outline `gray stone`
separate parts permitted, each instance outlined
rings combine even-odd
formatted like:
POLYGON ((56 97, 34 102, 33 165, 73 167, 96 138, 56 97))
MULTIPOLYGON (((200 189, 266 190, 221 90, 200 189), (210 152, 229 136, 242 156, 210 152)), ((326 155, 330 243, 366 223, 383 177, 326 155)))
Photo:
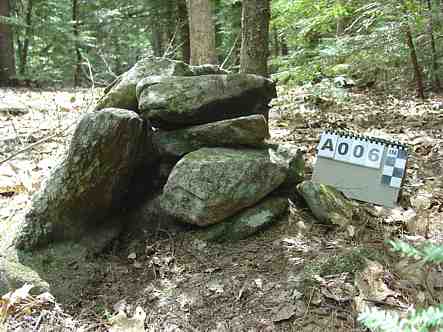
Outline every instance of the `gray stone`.
POLYGON ((287 176, 284 182, 281 187, 282 190, 292 194, 297 191, 296 185, 303 181, 305 176, 305 169, 304 152, 296 145, 289 143, 280 143, 278 144, 268 144, 269 149, 274 159, 278 159, 280 163, 286 165, 288 171, 287 176))
POLYGON ((138 110, 138 104, 136 96, 136 86, 139 81, 145 77, 152 75, 167 76, 191 75, 193 74, 188 65, 180 61, 176 61, 162 58, 147 57, 139 61, 131 68, 126 72, 117 78, 105 91, 106 94, 99 100, 96 106, 96 110, 112 107, 133 110, 138 110))
POLYGON ((139 108, 143 117, 151 120, 153 125, 161 128, 170 129, 213 122, 221 120, 254 114, 266 114, 268 110, 268 104, 272 98, 276 97, 275 85, 272 81, 260 76, 249 74, 233 74, 231 75, 209 75, 193 77, 177 77, 147 78, 139 82, 137 86, 137 97, 139 101, 139 108))
POLYGON ((243 146, 256 147, 262 145, 265 138, 269 137, 268 126, 263 115, 250 115, 252 116, 243 117, 190 127, 184 129, 172 131, 165 131, 159 130, 153 136, 153 140, 154 146, 161 156, 174 157, 179 157, 203 147, 239 147, 243 146))
POLYGON ((274 198, 268 198, 259 203, 255 206, 245 209, 238 214, 229 218, 222 223, 210 226, 205 230, 199 233, 202 239, 208 241, 215 241, 219 242, 230 241, 235 241, 244 239, 270 226, 283 214, 288 210, 288 198, 272 197, 274 198))
POLYGON ((168 59, 156 57, 148 57, 140 60, 126 72, 121 75, 104 90, 105 94, 97 103, 96 110, 113 107, 138 111, 138 102, 136 96, 136 86, 139 81, 149 76, 190 76, 214 74, 226 74, 226 71, 222 70, 217 65, 212 65, 190 66, 184 62, 168 59))
POLYGON ((172 171, 164 188, 161 203, 162 209, 167 213, 182 222, 202 226, 216 224, 244 209, 255 204, 283 183, 287 176, 287 166, 274 159, 267 149, 263 150, 242 149, 238 150, 223 148, 202 148, 202 149, 189 153, 178 162, 172 171))
POLYGON ((16 247, 24 249, 30 249, 53 241, 80 239, 92 229, 103 223, 109 222, 108 216, 119 208, 123 199, 127 196, 134 171, 138 166, 142 159, 148 159, 150 155, 142 157, 148 136, 143 120, 135 113, 131 111, 116 109, 107 109, 100 112, 88 114, 81 120, 73 136, 67 156, 57 167, 39 192, 33 198, 32 209, 26 214, 26 221, 21 228, 16 241, 16 247))
POLYGON ((49 284, 39 276, 37 272, 33 270, 29 267, 22 264, 18 262, 10 261, 4 258, 0 257, 0 296, 1 296, 11 291, 13 291, 21 287, 25 284, 33 284, 35 287, 34 292, 39 293, 49 291, 49 284))
POLYGON ((352 221, 354 213, 354 206, 344 195, 333 187, 308 181, 305 181, 296 186, 301 195, 305 200, 316 219, 321 223, 343 226, 349 225, 352 221))

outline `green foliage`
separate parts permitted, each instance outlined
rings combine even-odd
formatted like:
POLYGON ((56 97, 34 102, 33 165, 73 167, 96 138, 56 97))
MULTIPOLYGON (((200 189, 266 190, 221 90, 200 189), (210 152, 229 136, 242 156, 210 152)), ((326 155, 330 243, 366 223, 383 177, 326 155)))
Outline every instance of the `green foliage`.
MULTIPOLYGON (((291 80, 285 79, 297 84, 311 76, 315 77, 319 71, 327 76, 334 76, 330 74, 337 65, 347 65, 345 75, 352 76, 361 87, 376 82, 384 88, 391 86, 393 81, 407 84, 414 79, 410 63, 410 51, 405 40, 405 27, 411 27, 418 56, 425 78, 430 82, 433 74, 432 57, 428 32, 429 12, 424 2, 416 0, 408 0, 403 7, 402 2, 382 0, 369 2, 359 0, 345 1, 310 0, 290 1, 278 0, 272 2, 272 29, 277 30, 293 52, 278 61, 274 61, 274 72, 286 72, 291 68, 291 80), (338 28, 339 24, 344 27, 342 33, 338 28), (304 68, 302 75, 298 68, 304 68)), ((443 15, 436 2, 432 1, 431 14, 434 22, 435 36, 441 35, 443 15)), ((441 55, 441 49, 437 49, 437 56, 441 55)))
POLYGON ((356 248, 351 251, 336 255, 324 256, 314 259, 306 264, 304 267, 305 280, 308 284, 315 283, 315 275, 322 276, 344 273, 354 274, 355 272, 363 270, 366 265, 365 259, 368 259, 378 261, 382 261, 383 257, 381 252, 375 249, 365 248, 356 248))
POLYGON ((401 318, 398 313, 392 312, 388 312, 374 308, 368 311, 363 313, 359 316, 359 320, 368 328, 372 331, 392 332, 396 332, 400 331, 405 332, 416 332, 439 331, 443 331, 443 305, 436 307, 432 307, 422 310, 412 311, 405 317, 401 318), (438 327, 438 330, 433 329, 438 327))
MULTIPOLYGON (((360 314, 359 319, 364 325, 372 331, 393 332, 401 331, 404 332, 416 332, 439 331, 443 331, 443 305, 441 305, 419 310, 411 310, 405 317, 401 317, 398 313, 385 311, 374 308, 360 314)), ((443 246, 439 246, 432 244, 426 244, 419 248, 410 245, 401 241, 390 241, 393 250, 409 257, 417 259, 426 263, 443 263, 443 246)))

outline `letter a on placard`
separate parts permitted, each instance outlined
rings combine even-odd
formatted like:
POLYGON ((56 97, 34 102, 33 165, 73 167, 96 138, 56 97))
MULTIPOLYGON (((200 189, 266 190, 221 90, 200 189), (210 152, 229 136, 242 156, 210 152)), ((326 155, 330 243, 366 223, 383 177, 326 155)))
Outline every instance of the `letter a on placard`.
POLYGON ((334 158, 335 152, 336 147, 338 138, 337 134, 328 132, 325 132, 321 134, 320 142, 317 148, 318 150, 318 156, 321 157, 330 158, 334 158))

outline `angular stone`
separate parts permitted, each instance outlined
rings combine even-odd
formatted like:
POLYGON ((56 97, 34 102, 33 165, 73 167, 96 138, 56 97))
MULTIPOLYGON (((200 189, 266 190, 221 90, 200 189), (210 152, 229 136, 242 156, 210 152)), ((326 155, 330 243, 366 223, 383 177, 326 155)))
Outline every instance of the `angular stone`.
POLYGON ((34 196, 32 207, 26 216, 26 221, 20 231, 16 244, 17 248, 30 249, 57 240, 79 239, 102 222, 107 222, 105 218, 117 210, 128 193, 133 173, 143 159, 149 159, 149 155, 141 158, 142 151, 146 146, 146 141, 149 137, 143 121, 135 112, 119 109, 107 109, 100 112, 88 114, 81 120, 74 134, 66 157, 53 172, 40 191, 34 196))
POLYGON ((192 77, 166 77, 153 79, 149 78, 141 81, 137 86, 137 95, 139 102, 139 108, 143 117, 151 120, 154 126, 169 129, 214 122, 221 120, 254 114, 265 114, 268 109, 268 104, 272 98, 276 97, 275 85, 272 81, 260 76, 249 74, 233 74, 231 75, 208 75, 192 77))
POLYGON ((190 66, 184 62, 156 57, 147 57, 139 61, 132 67, 120 76, 109 86, 105 90, 105 94, 98 102, 95 109, 98 110, 106 108, 120 108, 138 111, 138 102, 136 96, 136 86, 139 81, 148 76, 189 76, 215 74, 222 74, 227 72, 222 70, 217 66, 213 65, 190 66))
POLYGON ((36 272, 29 267, 22 264, 18 262, 10 261, 0 257, 0 296, 1 296, 11 291, 13 291, 21 287, 25 284, 33 284, 35 287, 34 291, 41 293, 49 290, 49 284, 40 277, 37 272, 36 272))
POLYGON ((209 227, 200 233, 203 240, 210 241, 224 242, 225 241, 235 241, 244 239, 270 226, 283 214, 288 210, 288 198, 272 197, 274 198, 268 198, 254 206, 246 209, 242 211, 238 214, 227 219, 221 223, 209 227))
POLYGON ((238 147, 245 146, 256 147, 262 145, 265 138, 269 137, 268 127, 267 123, 263 115, 253 115, 249 116, 226 120, 190 127, 184 129, 172 131, 165 131, 159 130, 153 136, 153 140, 154 146, 161 156, 174 157, 181 157, 186 154, 204 147, 238 147))
POLYGON ((192 75, 192 72, 188 65, 183 62, 160 58, 147 57, 139 61, 125 73, 120 76, 105 90, 105 94, 98 102, 95 109, 100 110, 106 108, 119 108, 132 110, 136 111, 138 108, 138 104, 136 96, 136 84, 143 78, 151 75, 168 76, 192 75))
POLYGON ((331 224, 335 224, 341 226, 345 226, 351 223, 354 213, 354 206, 344 195, 333 187, 308 181, 304 181, 297 186, 299 192, 305 200, 313 214, 320 223, 331 224))
POLYGON ((161 203, 162 209, 167 213, 182 222, 202 226, 215 224, 258 202, 284 182, 287 176, 287 167, 278 160, 274 160, 268 150, 258 150, 246 149, 238 150, 223 148, 202 148, 202 149, 189 153, 178 162, 172 171, 164 188, 161 203))
POLYGON ((304 154, 302 150, 296 145, 289 143, 280 143, 278 144, 269 144, 267 145, 273 154, 273 158, 280 160, 280 163, 285 164, 288 169, 287 177, 284 183, 282 184, 281 189, 288 192, 296 192, 296 185, 303 181, 305 176, 305 167, 304 154))

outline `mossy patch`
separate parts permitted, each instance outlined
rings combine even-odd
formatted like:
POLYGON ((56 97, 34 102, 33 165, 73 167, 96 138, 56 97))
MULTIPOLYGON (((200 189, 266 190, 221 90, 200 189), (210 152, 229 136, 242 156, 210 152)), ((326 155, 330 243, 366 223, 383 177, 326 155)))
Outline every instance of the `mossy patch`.
POLYGON ((354 275, 355 273, 364 269, 366 265, 366 259, 381 262, 384 260, 384 253, 378 249, 372 248, 356 248, 349 251, 341 253, 337 255, 330 255, 320 256, 308 262, 304 267, 304 278, 306 284, 311 285, 318 283, 316 276, 324 277, 330 275, 334 275, 343 273, 347 273, 354 275))

